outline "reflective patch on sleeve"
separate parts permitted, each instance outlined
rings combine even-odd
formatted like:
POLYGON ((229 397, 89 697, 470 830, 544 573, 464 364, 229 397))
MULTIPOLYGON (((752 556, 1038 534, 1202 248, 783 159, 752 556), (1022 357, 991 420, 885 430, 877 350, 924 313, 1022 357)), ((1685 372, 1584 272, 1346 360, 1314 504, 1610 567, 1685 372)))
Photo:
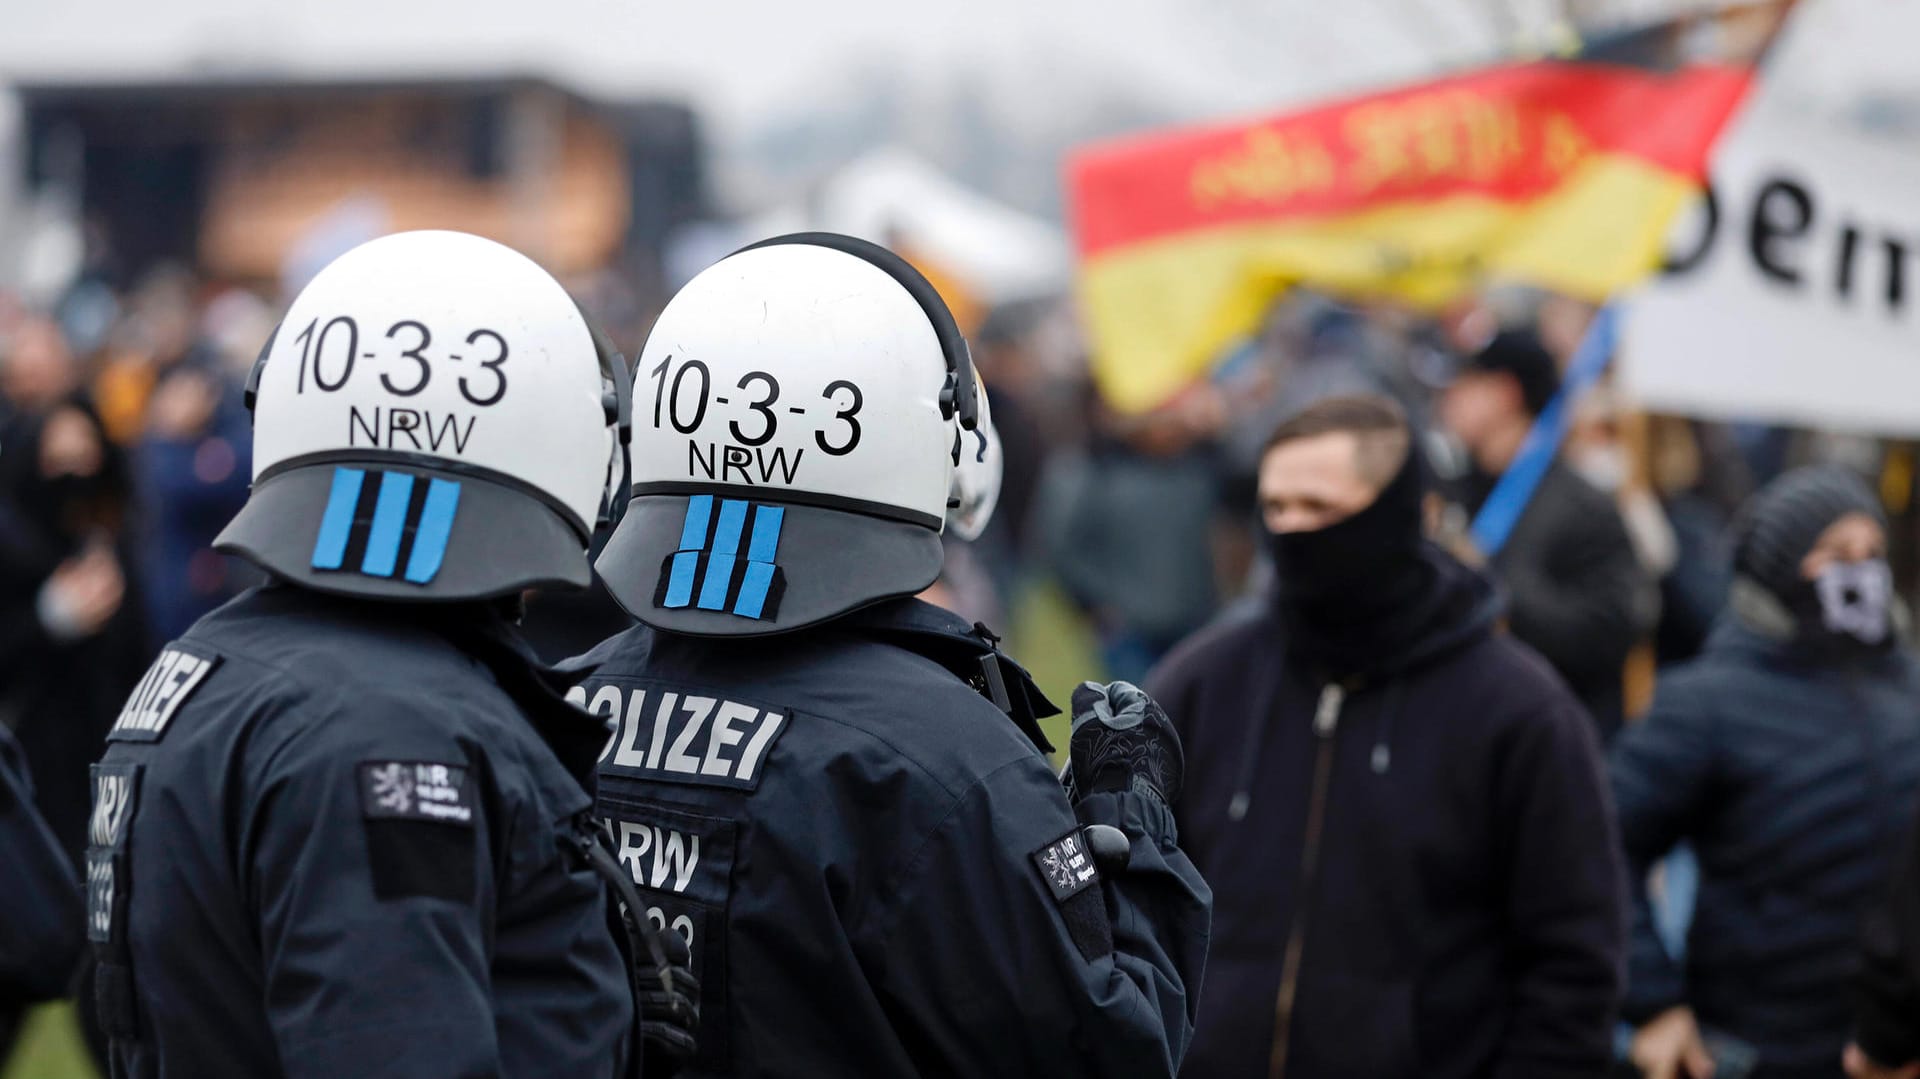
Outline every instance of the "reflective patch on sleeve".
POLYGON ((1080 829, 1077 827, 1065 835, 1033 852, 1032 858, 1054 899, 1062 904, 1098 881, 1098 871, 1085 844, 1080 829))
POLYGON ((1090 962, 1111 954, 1113 950, 1112 932, 1103 893, 1095 887, 1099 880, 1099 872, 1080 829, 1076 827, 1065 835, 1033 852, 1032 858, 1048 890, 1058 905, 1069 936, 1084 959, 1090 962))
POLYGON ((217 653, 177 642, 163 649, 124 704, 108 735, 108 740, 151 742, 161 738, 174 715, 222 659, 217 653))
POLYGON ((357 766, 363 815, 368 819, 410 820, 473 827, 474 803, 465 766, 435 762, 395 761, 364 761, 357 766))
POLYGON ((437 762, 405 761, 364 761, 358 765, 357 780, 367 840, 368 859, 375 894, 380 900, 425 897, 470 904, 476 895, 474 830, 477 803, 466 766, 437 762))

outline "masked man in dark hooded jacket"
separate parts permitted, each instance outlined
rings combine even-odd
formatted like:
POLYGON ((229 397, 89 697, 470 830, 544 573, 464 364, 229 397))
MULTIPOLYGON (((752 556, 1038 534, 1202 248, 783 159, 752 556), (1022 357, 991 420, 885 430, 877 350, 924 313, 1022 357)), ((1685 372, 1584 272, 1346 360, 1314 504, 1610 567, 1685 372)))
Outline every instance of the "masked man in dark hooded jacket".
POLYGON ((1490 582, 1421 538, 1423 473, 1402 413, 1383 397, 1346 397, 1323 400, 1280 425, 1259 469, 1261 508, 1278 574, 1274 591, 1185 642, 1149 680, 1186 744, 1189 795, 1176 812, 1183 843, 1215 890, 1215 916, 1209 990, 1201 1003, 1187 1075, 1347 1079, 1594 1076, 1604 1071, 1620 984, 1624 888, 1596 741, 1584 710, 1542 660, 1498 628, 1499 602, 1490 582))
POLYGON ((1730 1051, 1754 1059, 1753 1079, 1824 1079, 1841 1074, 1841 1053, 1853 1019, 1849 988, 1859 960, 1853 943, 1869 904, 1888 879, 1920 794, 1920 666, 1900 644, 1882 510, 1867 484, 1840 467, 1815 467, 1786 473, 1753 498, 1737 523, 1732 600, 1700 656, 1662 676, 1650 715, 1615 742, 1611 771, 1626 853, 1638 882, 1649 865, 1682 840, 1690 842, 1700 861, 1700 884, 1683 960, 1666 954, 1645 901, 1636 903, 1626 1015, 1640 1026, 1633 1057, 1647 1073, 1704 1079, 1730 1051))

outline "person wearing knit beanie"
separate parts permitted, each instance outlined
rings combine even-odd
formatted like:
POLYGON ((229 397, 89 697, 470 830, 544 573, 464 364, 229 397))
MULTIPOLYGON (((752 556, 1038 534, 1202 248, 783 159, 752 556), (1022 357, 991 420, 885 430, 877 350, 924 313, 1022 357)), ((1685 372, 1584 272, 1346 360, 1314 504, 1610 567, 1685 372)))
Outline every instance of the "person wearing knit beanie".
POLYGON ((1850 514, 1861 514, 1885 529, 1885 518, 1877 499, 1861 478, 1843 466, 1808 466, 1784 474, 1748 500, 1735 526, 1735 569, 1778 595, 1784 596, 1801 577, 1801 561, 1831 524, 1850 514))
POLYGON ((1735 523, 1734 569, 1743 582, 1735 592, 1734 609, 1751 623, 1780 636, 1791 634, 1807 642, 1839 643, 1848 647, 1878 647, 1890 639, 1893 601, 1891 574, 1885 561, 1886 521, 1876 496, 1858 475, 1840 466, 1808 466, 1783 475, 1751 498, 1735 523), (1771 611, 1752 585, 1778 604, 1771 611), (1794 623, 1789 629, 1781 615, 1794 623))
POLYGON ((1870 486, 1845 468, 1813 467, 1786 473, 1749 500, 1733 527, 1735 580, 1728 607, 1696 659, 1660 671, 1650 712, 1617 739, 1610 764, 1614 800, 1636 908, 1623 1017, 1636 1026, 1629 1056, 1645 1075, 1700 1077, 1733 1072, 1765 1079, 1831 1079, 1845 1052, 1854 1078, 1920 1075, 1920 1043, 1911 1008, 1920 986, 1887 993, 1876 1012, 1855 1017, 1851 992, 1861 921, 1892 875, 1891 838, 1907 833, 1920 806, 1920 659, 1900 644, 1883 515, 1870 486), (1644 883, 1649 868, 1683 842, 1695 852, 1701 878, 1683 955, 1668 953, 1656 932, 1644 883))

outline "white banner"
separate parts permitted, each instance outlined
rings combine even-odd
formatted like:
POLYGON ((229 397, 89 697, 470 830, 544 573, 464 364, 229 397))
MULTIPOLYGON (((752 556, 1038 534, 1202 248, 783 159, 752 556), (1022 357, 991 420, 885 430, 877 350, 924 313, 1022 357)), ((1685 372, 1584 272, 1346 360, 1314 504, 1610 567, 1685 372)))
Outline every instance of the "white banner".
POLYGON ((1882 435, 1920 435, 1920 147, 1901 153, 1896 142, 1783 118, 1776 109, 1754 109, 1743 116, 1716 155, 1711 194, 1674 235, 1671 272, 1625 299, 1621 376, 1628 394, 1647 409, 1718 418, 1756 420, 1882 435))

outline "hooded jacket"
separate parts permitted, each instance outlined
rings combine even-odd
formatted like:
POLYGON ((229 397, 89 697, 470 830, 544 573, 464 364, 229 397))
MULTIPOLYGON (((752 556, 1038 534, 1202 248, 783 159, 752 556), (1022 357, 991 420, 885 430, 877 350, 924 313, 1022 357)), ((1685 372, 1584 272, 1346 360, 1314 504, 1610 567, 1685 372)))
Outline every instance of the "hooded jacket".
POLYGON ((1179 647, 1148 685, 1180 728, 1187 754, 1187 796, 1177 812, 1182 842, 1214 889, 1215 911, 1209 978, 1185 1075, 1219 1078, 1353 1079, 1592 1076, 1604 1070, 1620 983, 1624 888, 1595 736, 1585 711, 1538 656, 1495 628, 1500 604, 1488 580, 1428 544, 1419 554, 1432 568, 1424 595, 1382 630, 1383 658, 1366 678, 1328 683, 1287 648, 1287 623, 1271 604, 1246 604, 1179 647))
POLYGON ((1683 964, 1672 960, 1660 945, 1644 895, 1637 889, 1626 1017, 1640 1023, 1679 1003, 1690 1005, 1702 1027, 1751 1043, 1760 1053, 1755 1078, 1835 1077, 1852 1018, 1849 982, 1858 965, 1855 936, 1867 905, 1887 878, 1920 793, 1920 664, 1899 647, 1844 659, 1813 654, 1764 615, 1758 589, 1737 587, 1735 603, 1716 628, 1700 657, 1662 676, 1650 716, 1624 732, 1614 747, 1611 770, 1625 849, 1635 881, 1676 843, 1688 840, 1699 858, 1701 880, 1683 964))

